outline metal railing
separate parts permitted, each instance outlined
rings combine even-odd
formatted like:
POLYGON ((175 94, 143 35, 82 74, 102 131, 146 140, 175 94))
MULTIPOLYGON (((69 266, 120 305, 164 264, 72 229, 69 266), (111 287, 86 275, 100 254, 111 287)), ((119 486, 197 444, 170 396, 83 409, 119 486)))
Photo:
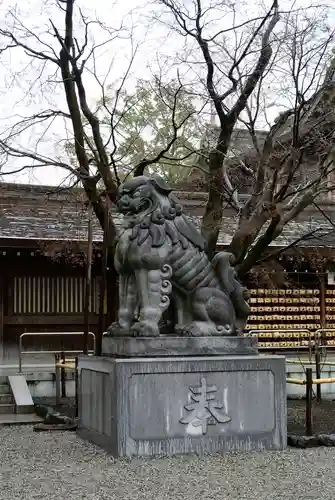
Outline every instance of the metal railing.
POLYGON ((302 333, 308 334, 309 337, 311 337, 311 331, 308 329, 254 329, 247 332, 246 331, 246 336, 267 336, 267 334, 276 333, 278 334, 278 337, 283 336, 283 334, 292 333, 299 333, 304 334, 302 333))
POLYGON ((318 340, 321 346, 328 346, 330 347, 335 345, 335 341, 333 340, 329 341, 333 343, 330 344, 328 340, 327 342, 327 337, 328 337, 327 333, 330 333, 334 335, 329 335, 330 337, 334 337, 335 335, 335 329, 333 328, 323 328, 316 330, 315 335, 315 336, 318 340), (326 341, 325 342, 323 345, 322 341, 326 341), (322 335, 325 334, 327 335, 322 335))
MULTIPOLYGON (((62 349, 52 350, 28 350, 23 351, 23 338, 29 336, 83 336, 85 332, 26 332, 21 334, 19 340, 19 373, 22 373, 22 356, 28 354, 60 354, 64 353, 73 354, 78 354, 82 353, 82 350, 66 350, 62 349)), ((88 351, 88 353, 94 354, 96 349, 96 338, 94 332, 88 332, 88 335, 93 338, 93 349, 88 351)))

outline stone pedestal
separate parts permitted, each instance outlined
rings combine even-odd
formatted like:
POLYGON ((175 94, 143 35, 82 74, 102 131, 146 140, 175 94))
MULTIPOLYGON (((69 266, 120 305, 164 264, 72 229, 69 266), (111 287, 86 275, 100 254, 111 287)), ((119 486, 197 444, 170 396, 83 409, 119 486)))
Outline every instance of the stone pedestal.
POLYGON ((145 339, 105 338, 103 350, 110 356, 96 357, 81 357, 79 363, 80 370, 79 435, 103 448, 115 456, 151 456, 195 453, 200 454, 269 449, 284 449, 286 445, 286 389, 284 356, 261 356, 249 351, 256 348, 252 339, 230 339, 232 344, 245 354, 232 354, 228 338, 160 339, 145 339), (200 356, 200 346, 207 345, 204 355, 200 356), (180 352, 183 356, 174 356, 174 350, 180 352))
POLYGON ((148 337, 114 337, 104 336, 102 340, 102 355, 114 357, 143 357, 188 356, 249 355, 258 354, 258 346, 256 338, 239 336, 233 337, 175 337, 171 335, 166 335, 152 338, 148 337))

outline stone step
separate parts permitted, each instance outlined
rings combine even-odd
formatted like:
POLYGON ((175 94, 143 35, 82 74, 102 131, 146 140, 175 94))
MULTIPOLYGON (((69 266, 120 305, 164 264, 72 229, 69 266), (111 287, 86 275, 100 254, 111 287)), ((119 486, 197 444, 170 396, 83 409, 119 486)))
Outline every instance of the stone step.
POLYGON ((15 404, 0 404, 0 414, 15 414, 16 412, 16 408, 15 404))
POLYGON ((13 404, 15 403, 13 395, 9 393, 7 394, 1 394, 0 392, 0 404, 6 404, 4 405, 13 404))
POLYGON ((34 414, 0 414, 0 427, 3 425, 16 425, 35 424, 43 422, 43 419, 34 414))
POLYGON ((3 394, 9 394, 11 393, 10 388, 8 383, 4 384, 0 384, 0 395, 3 394))

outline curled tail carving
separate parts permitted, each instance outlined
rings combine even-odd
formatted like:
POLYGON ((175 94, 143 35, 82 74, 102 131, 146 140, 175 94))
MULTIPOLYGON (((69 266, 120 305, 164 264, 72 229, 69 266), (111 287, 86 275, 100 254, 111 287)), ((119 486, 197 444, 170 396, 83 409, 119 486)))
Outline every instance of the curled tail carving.
POLYGON ((237 278, 237 274, 232 265, 234 258, 233 254, 226 252, 218 252, 212 260, 212 266, 223 290, 228 294, 234 306, 236 313, 236 326, 237 330, 241 331, 244 329, 247 318, 250 312, 250 308, 247 301, 248 297, 248 293, 247 288, 240 283, 237 278))

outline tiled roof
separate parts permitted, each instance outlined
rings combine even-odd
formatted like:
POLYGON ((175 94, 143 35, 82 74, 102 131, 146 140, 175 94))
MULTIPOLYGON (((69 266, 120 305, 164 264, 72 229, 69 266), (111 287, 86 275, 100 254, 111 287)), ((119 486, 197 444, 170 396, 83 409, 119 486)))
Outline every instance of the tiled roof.
MULTIPOLYGON (((88 221, 87 210, 81 191, 74 191, 71 195, 54 193, 50 187, 0 184, 0 239, 79 241, 86 241, 88 221)), ((308 212, 304 217, 287 224, 282 233, 271 245, 286 247, 300 238, 299 246, 335 246, 335 229, 321 213, 317 212, 312 213, 308 212)), ((224 246, 228 245, 235 231, 237 219, 231 214, 225 217, 219 238, 219 245, 224 246)), ((187 212, 191 214, 198 211, 196 207, 204 204, 206 194, 178 193, 184 204, 187 212)), ((93 231, 93 238, 95 242, 102 241, 102 231, 96 218, 94 218, 93 231)), ((201 226, 201 215, 190 215, 197 228, 201 226)), ((115 213, 114 218, 117 228, 121 223, 123 218, 115 213)))

